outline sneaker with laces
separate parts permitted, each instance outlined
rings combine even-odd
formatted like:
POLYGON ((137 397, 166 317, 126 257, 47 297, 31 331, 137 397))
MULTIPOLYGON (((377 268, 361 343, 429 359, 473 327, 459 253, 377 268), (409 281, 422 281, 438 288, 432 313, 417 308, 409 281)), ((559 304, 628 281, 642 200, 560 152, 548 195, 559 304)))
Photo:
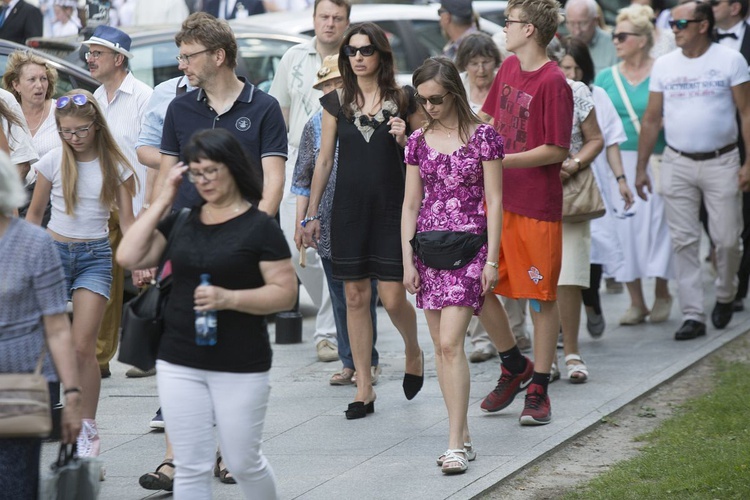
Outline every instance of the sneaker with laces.
POLYGON ((526 363, 526 367, 522 373, 516 374, 511 373, 504 365, 501 365, 501 376, 498 380, 496 387, 491 393, 487 395, 481 404, 481 409, 486 412, 497 412, 509 406, 513 401, 516 395, 527 387, 531 380, 534 368, 533 362, 529 358, 524 356, 526 363))
POLYGON ((96 423, 93 419, 82 419, 82 427, 76 442, 77 454, 80 458, 94 457, 98 457, 100 450, 100 440, 96 423))
POLYGON ((548 395, 539 384, 530 384, 527 391, 524 409, 519 419, 521 425, 544 425, 550 423, 552 414, 550 401, 548 395))

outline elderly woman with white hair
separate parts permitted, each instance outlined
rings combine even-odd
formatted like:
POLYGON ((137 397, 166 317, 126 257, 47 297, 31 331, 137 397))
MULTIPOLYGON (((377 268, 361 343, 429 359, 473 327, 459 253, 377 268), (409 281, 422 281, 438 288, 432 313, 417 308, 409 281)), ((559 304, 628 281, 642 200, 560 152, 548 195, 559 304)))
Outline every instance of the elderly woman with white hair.
MULTIPOLYGON (((0 373, 16 373, 33 372, 45 348, 52 356, 53 364, 46 355, 42 370, 48 381, 56 381, 58 374, 64 386, 65 404, 62 416, 62 438, 64 443, 74 443, 81 428, 81 393, 70 326, 65 312, 66 296, 64 276, 59 255, 45 231, 11 215, 16 207, 24 203, 26 195, 16 169, 5 152, 0 152, 0 253, 3 257, 0 261, 0 373)), ((41 438, 0 438, 0 491, 11 492, 14 499, 35 500, 38 495, 41 438)), ((0 149, 8 149, 3 137, 0 133, 0 149)))
MULTIPOLYGON (((635 325, 644 322, 648 316, 651 323, 665 322, 670 316, 672 300, 668 287, 668 280, 672 275, 672 247, 662 199, 656 189, 647 202, 637 197, 632 208, 616 214, 615 222, 624 258, 624 264, 616 274, 616 281, 625 282, 632 302, 619 322, 623 325, 635 325), (655 278, 654 302, 650 309, 646 304, 642 287, 642 278, 655 278)), ((627 185, 635 191, 635 176, 640 123, 648 101, 650 75, 654 60, 650 53, 654 43, 653 11, 650 7, 634 4, 619 11, 613 37, 617 54, 623 61, 597 74, 595 85, 604 89, 611 99, 622 121, 628 140, 620 145, 627 185)), ((654 152, 660 157, 666 144, 663 132, 659 136, 654 152)), ((653 155, 648 175, 654 178, 655 159, 653 155)))

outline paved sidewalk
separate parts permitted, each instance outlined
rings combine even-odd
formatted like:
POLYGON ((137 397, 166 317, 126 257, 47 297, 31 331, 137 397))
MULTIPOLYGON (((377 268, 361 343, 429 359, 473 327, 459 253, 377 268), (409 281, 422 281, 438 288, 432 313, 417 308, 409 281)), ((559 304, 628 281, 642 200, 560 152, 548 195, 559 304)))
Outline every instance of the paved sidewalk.
MULTIPOLYGON (((711 352, 750 329, 750 313, 737 313, 727 329, 719 332, 709 325, 707 337, 687 342, 675 342, 672 335, 681 323, 676 302, 669 321, 658 326, 647 323, 637 327, 620 327, 616 322, 628 306, 627 293, 611 295, 601 292, 608 326, 602 340, 592 340, 586 332, 584 316, 581 328, 581 353, 591 372, 589 383, 574 386, 564 378, 550 386, 554 421, 546 427, 521 427, 517 421, 523 405, 522 393, 510 407, 496 414, 484 414, 479 406, 484 396, 493 388, 499 375, 499 358, 471 366, 472 385, 468 420, 478 457, 464 475, 445 477, 434 461, 447 447, 447 416, 435 374, 433 349, 422 312, 418 311, 421 344, 425 352, 425 387, 413 401, 406 401, 401 386, 404 358, 402 341, 383 310, 379 309, 379 347, 383 372, 377 388, 376 412, 363 420, 347 421, 342 413, 354 395, 354 387, 330 387, 327 379, 340 367, 339 363, 317 363, 311 338, 314 324, 311 307, 305 307, 304 343, 293 345, 274 345, 271 400, 264 431, 264 451, 275 471, 281 499, 413 499, 472 498, 599 422, 602 417, 613 412, 688 368, 711 352)), ((172 494, 142 490, 137 477, 160 464, 164 450, 163 433, 151 432, 147 424, 158 406, 155 378, 128 379, 123 375, 128 367, 113 362, 112 377, 103 381, 98 420, 107 479, 102 485, 101 499, 169 498, 172 494)), ((238 487, 214 482, 214 499, 242 499, 238 487)), ((43 472, 56 454, 57 444, 43 446, 43 472)), ((710 312, 713 305, 712 285, 707 284, 706 310, 710 312)), ((652 301, 653 282, 646 282, 646 296, 652 301)))

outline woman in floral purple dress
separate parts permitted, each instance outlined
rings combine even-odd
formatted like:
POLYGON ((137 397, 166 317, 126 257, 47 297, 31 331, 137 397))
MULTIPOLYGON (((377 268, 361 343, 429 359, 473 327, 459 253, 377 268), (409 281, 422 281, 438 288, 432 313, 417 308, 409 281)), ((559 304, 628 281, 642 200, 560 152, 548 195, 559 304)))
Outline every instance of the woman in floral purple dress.
POLYGON ((497 263, 488 261, 487 255, 498 255, 502 223, 502 140, 492 127, 482 123, 471 110, 458 72, 452 62, 445 58, 430 58, 414 73, 413 82, 417 90, 416 99, 428 116, 428 125, 409 136, 405 155, 407 166, 405 196, 402 214, 402 244, 404 264, 404 285, 409 292, 417 295, 417 306, 424 310, 436 353, 436 367, 449 418, 449 449, 437 459, 445 474, 463 473, 476 454, 472 446, 467 423, 469 391, 469 367, 464 351, 465 334, 472 315, 479 315, 486 294, 490 294, 498 279, 497 263), (429 267, 416 257, 409 242, 418 233, 428 231, 455 231, 487 236, 487 241, 465 266, 454 270, 442 270, 429 267))

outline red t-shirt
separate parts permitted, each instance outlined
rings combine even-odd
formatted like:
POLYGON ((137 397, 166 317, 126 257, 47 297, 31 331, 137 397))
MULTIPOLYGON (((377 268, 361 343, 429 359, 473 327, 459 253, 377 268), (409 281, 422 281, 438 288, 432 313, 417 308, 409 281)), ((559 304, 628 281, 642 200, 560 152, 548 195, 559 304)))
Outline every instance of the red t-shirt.
MULTIPOLYGON (((504 139, 506 154, 528 151, 542 145, 553 145, 569 149, 571 136, 573 115, 573 99, 572 92, 562 72, 554 62, 550 61, 534 72, 522 71, 517 57, 513 55, 503 62, 483 106, 482 111, 493 117, 495 128, 504 139)), ((504 169, 503 184, 503 204, 504 210, 538 220, 559 222, 562 218, 562 184, 560 178, 561 162, 532 168, 504 169)))

